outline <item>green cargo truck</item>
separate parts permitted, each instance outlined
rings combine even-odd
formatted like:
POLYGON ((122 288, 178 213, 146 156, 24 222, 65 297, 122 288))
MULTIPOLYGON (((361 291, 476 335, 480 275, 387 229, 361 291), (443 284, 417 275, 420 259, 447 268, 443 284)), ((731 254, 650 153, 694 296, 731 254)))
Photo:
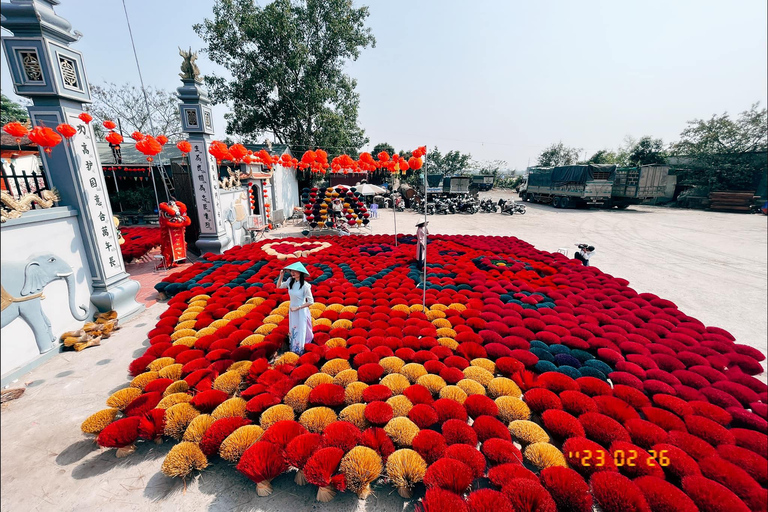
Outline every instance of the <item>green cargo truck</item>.
POLYGON ((600 206, 611 202, 611 197, 617 166, 604 164, 579 165, 561 166, 549 168, 532 168, 521 187, 520 196, 523 201, 551 204, 557 208, 569 208, 589 206, 600 206))
POLYGON ((610 201, 606 203, 605 207, 616 207, 620 209, 624 209, 633 204, 639 204, 646 201, 665 196, 669 170, 669 166, 663 165, 646 165, 637 167, 625 167, 616 169, 616 176, 613 184, 610 201))

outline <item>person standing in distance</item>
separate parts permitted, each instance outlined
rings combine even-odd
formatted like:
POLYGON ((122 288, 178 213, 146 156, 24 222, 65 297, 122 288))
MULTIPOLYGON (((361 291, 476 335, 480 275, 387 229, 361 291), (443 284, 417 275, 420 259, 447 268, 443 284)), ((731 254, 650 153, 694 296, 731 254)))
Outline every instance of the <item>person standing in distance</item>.
POLYGON ((304 352, 304 345, 313 341, 312 322, 312 317, 308 308, 314 303, 310 284, 305 281, 309 273, 302 263, 296 262, 286 267, 280 271, 277 284, 277 288, 287 288, 290 300, 289 325, 289 345, 291 351, 301 356, 304 352), (290 278, 284 281, 284 273, 287 269, 290 273, 290 278))
POLYGON ((595 251, 595 247, 590 245, 582 244, 578 244, 580 251, 575 254, 574 258, 582 262, 583 266, 589 266, 589 261, 595 251))
POLYGON ((428 221, 422 221, 416 224, 417 230, 416 236, 417 238, 417 260, 419 267, 419 269, 423 269, 425 262, 425 258, 427 246, 427 240, 428 234, 427 227, 428 221))

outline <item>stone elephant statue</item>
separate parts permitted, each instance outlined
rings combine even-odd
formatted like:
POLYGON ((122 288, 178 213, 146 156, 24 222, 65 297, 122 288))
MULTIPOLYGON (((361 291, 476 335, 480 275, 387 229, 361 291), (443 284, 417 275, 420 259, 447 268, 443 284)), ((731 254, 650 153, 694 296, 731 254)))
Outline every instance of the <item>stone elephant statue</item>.
POLYGON ((88 315, 88 306, 76 306, 76 286, 74 272, 70 265, 57 255, 48 253, 34 255, 22 262, 2 262, 2 281, 1 320, 3 328, 18 317, 24 318, 32 330, 40 353, 44 353, 54 348, 57 340, 52 331, 50 321, 42 310, 43 288, 57 279, 65 279, 68 287, 68 303, 70 311, 76 320, 85 320, 88 315))

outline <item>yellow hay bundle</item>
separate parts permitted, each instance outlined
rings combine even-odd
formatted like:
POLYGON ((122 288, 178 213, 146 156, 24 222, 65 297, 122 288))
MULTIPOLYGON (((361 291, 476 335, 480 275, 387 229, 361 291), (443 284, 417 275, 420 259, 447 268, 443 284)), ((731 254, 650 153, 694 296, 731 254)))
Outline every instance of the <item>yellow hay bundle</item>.
POLYGON ((326 373, 315 373, 306 379, 305 384, 311 388, 317 387, 322 384, 331 384, 333 381, 333 377, 326 373))
POLYGON ((391 454, 387 460, 386 467, 386 471, 388 478, 392 484, 397 490, 401 497, 408 499, 412 497, 413 493, 413 487, 423 480, 427 467, 425 460, 416 452, 410 449, 400 449, 391 454))
POLYGON ((247 337, 241 341, 240 346, 248 346, 255 345, 264 341, 265 336, 260 334, 254 334, 247 337))
POLYGON ((329 361, 324 364, 321 368, 321 372, 329 375, 333 377, 342 371, 351 368, 350 364, 346 359, 337 358, 329 361))
POLYGON ((463 370, 464 375, 466 379, 470 379, 475 381, 479 383, 484 387, 486 387, 494 377, 492 373, 486 369, 479 366, 469 366, 463 370))
POLYGON ((178 330, 171 334, 171 341, 175 341, 186 336, 196 336, 196 332, 194 329, 187 328, 178 330))
POLYGON ((294 410, 289 406, 284 404, 277 404, 265 410, 261 415, 260 422, 260 426, 265 430, 274 424, 280 421, 293 421, 295 418, 294 410))
POLYGON ((418 363, 408 363, 401 368, 400 373, 406 377, 413 385, 418 379, 418 378, 428 373, 424 366, 418 363))
POLYGON ((318 318, 313 320, 313 327, 318 326, 325 326, 330 328, 330 327, 332 323, 330 319, 324 318, 318 318))
POLYGON ((201 306, 190 306, 183 312, 186 313, 190 313, 194 312, 199 313, 203 311, 205 307, 201 306))
POLYGON ((366 404, 360 403, 356 403, 343 408, 339 415, 339 420, 351 423, 361 430, 364 430, 370 426, 364 415, 366 404))
POLYGON ((195 306, 204 306, 206 305, 208 300, 210 300, 210 296, 206 294, 200 294, 193 297, 189 300, 189 303, 190 307, 195 306), (194 304, 198 301, 202 301, 202 304, 194 304))
POLYGON ((207 430, 216 420, 210 414, 200 414, 194 418, 186 429, 181 440, 188 442, 199 443, 207 430))
POLYGON ((117 408, 109 408, 97 412, 88 417, 81 425, 82 432, 88 434, 98 434, 108 425, 114 421, 119 411, 117 408))
POLYGON ((229 320, 225 320, 224 318, 216 320, 209 325, 209 327, 213 327, 214 329, 218 329, 223 327, 227 325, 229 322, 229 320))
POLYGON ((189 329, 194 330, 194 327, 197 321, 190 319, 189 320, 181 321, 175 326, 174 331, 175 332, 184 329, 189 329))
POLYGON ((474 380, 466 378, 461 380, 456 385, 463 390, 467 395, 478 394, 485 395, 486 391, 482 384, 474 380))
POLYGON ((409 308, 411 312, 421 311, 425 311, 425 309, 423 305, 419 304, 414 304, 409 306, 409 308))
POLYGON ((159 378, 159 372, 155 371, 148 371, 134 377, 129 386, 143 390, 146 385, 150 382, 158 378, 159 378))
POLYGON ((464 304, 458 303, 452 303, 448 305, 448 309, 452 309, 457 311, 462 312, 466 310, 466 306, 464 304))
POLYGON ((488 385, 488 394, 495 399, 502 396, 509 396, 517 398, 523 395, 520 389, 515 382, 508 378, 504 377, 497 377, 492 379, 488 385))
POLYGON ((458 347, 459 345, 460 344, 453 339, 448 337, 441 337, 437 340, 439 345, 446 347, 452 350, 456 350, 458 347))
POLYGON ((422 376, 417 379, 416 383, 425 387, 433 394, 437 394, 447 385, 443 378, 438 375, 432 374, 428 374, 422 376))
POLYGON ((399 373, 393 373, 386 376, 379 382, 391 390, 393 395, 399 395, 407 388, 411 385, 411 382, 403 375, 399 373))
POLYGON ((312 388, 306 385, 296 385, 284 396, 283 402, 294 410, 295 414, 300 414, 306 410, 308 406, 308 401, 312 388))
POLYGON ((322 314, 323 310, 315 309, 310 309, 310 314, 313 320, 315 320, 319 318, 322 314))
POLYGON ((244 317, 247 313, 238 309, 238 310, 231 311, 224 316, 223 319, 230 320, 231 320, 244 317))
POLYGON ((549 436, 543 428, 534 422, 527 420, 517 420, 510 422, 508 428, 513 438, 521 444, 546 443, 550 440, 549 436))
POLYGON ((232 417, 239 417, 246 418, 246 400, 239 397, 233 397, 218 405, 211 414, 214 419, 218 419, 232 417))
MULTIPOLYGON (((443 311, 439 311, 435 310, 434 311, 430 310, 426 314, 428 320, 432 322, 438 320, 445 319, 446 315, 443 311)), ((449 327, 451 322, 443 322, 449 325, 441 325, 441 327, 449 327)))
POLYGON ((201 470, 208 466, 207 458, 197 444, 189 442, 182 442, 172 448, 166 457, 162 465, 161 470, 166 476, 173 477, 180 477, 185 478, 194 470, 201 470))
POLYGON ((246 304, 251 304, 255 306, 258 306, 262 304, 266 299, 263 297, 254 297, 248 300, 247 299, 246 304))
POLYGON ((401 304, 397 304, 391 307, 391 309, 395 311, 399 311, 409 313, 411 312, 410 307, 407 305, 401 304))
POLYGON ((247 314, 249 312, 255 308, 257 306, 254 304, 250 304, 246 303, 236 309, 239 311, 242 311, 247 314))
POLYGON ((385 432, 396 445, 402 447, 410 447, 413 440, 419 432, 419 427, 406 417, 395 417, 386 424, 384 428, 385 432))
POLYGON ((213 334, 216 332, 217 328, 213 327, 209 325, 209 326, 206 327, 199 330, 196 334, 196 338, 201 338, 201 337, 213 334))
POLYGON ((175 363, 174 358, 170 357, 161 357, 156 359, 149 363, 147 367, 150 371, 154 371, 159 372, 163 368, 170 365, 175 363))
POLYGON ((196 318, 199 314, 198 312, 186 312, 180 316, 178 321, 183 322, 191 320, 195 320, 196 318))
POLYGON ((350 405, 350 404, 361 403, 363 402, 363 391, 369 386, 361 381, 356 381, 351 383, 346 387, 345 392, 345 404, 350 405))
POLYGON ((452 329, 447 327, 442 327, 444 328, 438 328, 436 331, 438 338, 443 338, 443 337, 455 339, 456 335, 457 335, 456 331, 452 329))
POLYGON ((540 470, 555 466, 568 467, 563 453, 551 444, 544 442, 538 442, 530 445, 524 450, 525 459, 531 464, 540 470))
POLYGON ((228 369, 228 371, 237 371, 244 379, 249 373, 250 368, 252 364, 252 361, 239 361, 232 364, 228 369))
POLYGON ((383 358, 378 363, 383 367, 386 374, 399 374, 400 370, 401 370, 405 363, 403 360, 398 357, 394 356, 391 356, 383 358))
POLYGON ((467 393, 461 388, 452 384, 451 386, 445 386, 440 392, 439 397, 453 400, 461 404, 463 404, 467 397, 467 393))
POLYGON ((358 306, 352 305, 347 305, 349 306, 344 306, 341 311, 343 313, 357 313, 358 309, 358 306))
POLYGON ((345 339, 340 337, 336 337, 328 340, 325 344, 326 348, 335 348, 342 347, 342 348, 347 346, 347 343, 345 339))
POLYGON ((254 425, 246 425, 237 429, 224 440, 220 446, 219 453, 222 458, 233 463, 237 463, 245 451, 252 445, 258 441, 263 434, 264 430, 260 426, 254 425))
POLYGON ((429 307, 431 308, 428 309, 435 311, 445 311, 449 307, 441 303, 436 303, 429 307))
POLYGON ((347 385, 358 380, 358 374, 356 370, 352 369, 348 369, 340 372, 333 378, 333 384, 339 385, 346 388, 347 385))
POLYGON ((184 380, 177 380, 169 385, 165 390, 162 397, 165 397, 172 394, 177 393, 185 392, 189 390, 189 384, 184 380))
POLYGON ((122 411, 129 403, 142 394, 142 389, 137 387, 129 387, 118 390, 107 399, 106 404, 108 407, 115 408, 122 411))
POLYGON ((274 366, 277 366, 285 364, 296 364, 300 356, 292 352, 286 352, 276 359, 274 366))
POLYGON ((447 328, 451 328, 451 322, 444 318, 436 318, 431 321, 431 322, 435 327, 436 329, 447 328))
POLYGON ((242 381, 242 377, 240 373, 236 371, 227 371, 216 378, 212 387, 215 389, 223 391, 230 395, 234 394, 238 389, 242 381))
POLYGON ((470 363, 471 366, 477 366, 483 368, 492 374, 496 373, 496 366, 494 362, 489 359, 485 358, 474 358, 470 363))
POLYGON ((365 499, 370 495, 371 491, 370 484, 379 477, 383 468, 381 458, 378 453, 369 447, 361 446, 354 446, 343 458, 339 468, 341 473, 345 475, 346 484, 349 489, 357 494, 360 499, 365 499))
POLYGON ((194 347, 195 344, 198 338, 194 336, 187 336, 180 338, 173 342, 173 346, 181 345, 189 347, 194 347))
POLYGON ((327 407, 314 407, 303 412, 299 419, 299 423, 312 433, 322 433, 328 425, 337 420, 337 415, 333 410, 327 407))
POLYGON ((166 378, 171 379, 175 381, 181 379, 182 373, 183 365, 179 363, 176 363, 171 365, 166 366, 159 371, 159 378, 166 378))
POLYGON ((413 406, 412 402, 408 398, 403 395, 397 395, 390 398, 386 401, 393 409, 393 417, 406 417, 413 406))
POLYGON ((502 422, 507 423, 517 420, 528 420, 531 415, 530 409, 526 403, 517 397, 507 396, 500 396, 495 401, 499 411, 498 417, 502 422))
POLYGON ((336 303, 328 305, 326 309, 339 313, 343 310, 344 306, 344 305, 336 303))
POLYGON ((190 301, 188 309, 191 308, 202 308, 204 309, 207 304, 207 299, 199 299, 201 300, 190 301))
POLYGON ((258 334, 267 335, 271 333, 277 326, 274 324, 263 324, 256 329, 255 333, 258 334))
POLYGON ((174 405, 179 403, 190 402, 192 398, 190 394, 182 392, 180 393, 176 393, 166 396, 157 404, 156 408, 161 409, 167 409, 174 405))
POLYGON ((165 411, 165 427, 164 434, 177 440, 181 439, 185 431, 193 419, 201 413, 188 403, 180 403, 173 406, 165 411))
POLYGON ((347 330, 352 328, 352 323, 350 320, 346 319, 339 319, 332 323, 331 328, 333 329, 338 328, 347 329, 347 330))
POLYGON ((271 324, 278 325, 283 321, 284 317, 285 316, 279 315, 270 315, 266 317, 265 317, 262 323, 265 324, 271 324))

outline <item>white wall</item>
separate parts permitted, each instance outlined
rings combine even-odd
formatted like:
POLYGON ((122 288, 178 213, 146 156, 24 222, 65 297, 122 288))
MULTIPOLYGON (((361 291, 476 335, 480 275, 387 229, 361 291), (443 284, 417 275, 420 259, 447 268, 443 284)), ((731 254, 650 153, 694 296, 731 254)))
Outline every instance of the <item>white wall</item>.
POLYGON ((245 220, 238 221, 236 212, 234 222, 230 223, 228 220, 228 212, 231 208, 235 212, 235 204, 239 201, 245 209, 246 217, 249 213, 250 205, 247 186, 243 186, 238 188, 226 190, 220 189, 220 195, 222 210, 221 214, 224 221, 225 231, 232 241, 223 249, 226 250, 235 246, 244 244, 246 240, 245 220))
POLYGON ((293 213, 293 208, 299 205, 299 196, 298 183, 295 169, 291 168, 285 168, 278 165, 274 167, 273 179, 274 187, 274 197, 276 204, 273 205, 273 211, 280 210, 283 212, 283 220, 289 218, 293 213))
MULTIPOLYGON (((82 305, 89 308, 89 321, 97 310, 89 301, 92 292, 89 266, 77 222, 76 212, 66 207, 27 212, 19 219, 13 219, 4 224, 0 231, 0 259, 4 268, 7 262, 23 261, 35 253, 53 253, 68 263, 73 269, 76 282, 76 306, 82 305), (32 222, 18 222, 36 219, 32 222), (58 215, 63 215, 58 218, 50 218, 58 215)), ((40 356, 32 331, 23 319, 17 318, 2 329, 2 340, 0 344, 0 373, 4 376, 13 370, 30 362, 40 356)), ((85 321, 77 321, 71 314, 68 305, 68 292, 65 280, 57 280, 44 288, 43 310, 51 323, 53 334, 58 337, 64 332, 81 328, 85 321)))

